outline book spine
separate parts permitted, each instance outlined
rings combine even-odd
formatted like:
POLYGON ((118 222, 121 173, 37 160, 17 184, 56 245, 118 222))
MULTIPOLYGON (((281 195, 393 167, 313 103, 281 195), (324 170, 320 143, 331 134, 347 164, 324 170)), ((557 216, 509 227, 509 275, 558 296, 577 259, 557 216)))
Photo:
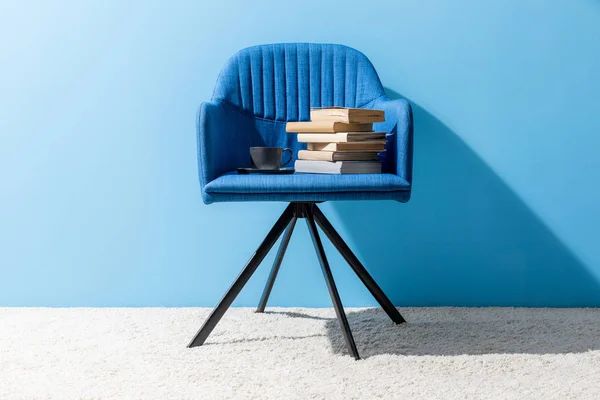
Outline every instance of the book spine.
POLYGON ((331 143, 348 142, 348 133, 335 133, 319 134, 315 133, 311 134, 305 134, 299 133, 297 137, 298 142, 307 143, 331 143))
POLYGON ((362 110, 358 111, 354 110, 311 110, 310 115, 311 121, 327 121, 347 123, 370 123, 385 122, 385 114, 383 111, 377 112, 377 110, 369 110, 372 112, 367 112, 367 110, 362 110))
POLYGON ((308 143, 308 150, 315 151, 376 151, 378 152, 385 151, 385 143, 377 142, 379 143, 368 142, 370 143, 355 142, 350 143, 308 143))
POLYGON ((341 174, 341 165, 334 163, 322 161, 297 160, 294 165, 296 172, 307 173, 337 174, 341 174))
POLYGON ((342 133, 299 133, 297 137, 298 142, 305 143, 359 143, 363 142, 376 143, 385 143, 386 139, 385 134, 371 133, 359 133, 357 134, 341 132, 342 133))
POLYGON ((314 122, 338 122, 346 124, 362 124, 383 122, 385 121, 382 117, 374 116, 364 116, 358 117, 346 116, 342 117, 338 116, 311 116, 311 120, 314 122))
POLYGON ((298 153, 298 159, 303 160, 309 160, 330 161, 334 161, 333 158, 334 152, 316 151, 300 150, 298 153))
POLYGON ((317 122, 288 122, 286 125, 286 132, 291 133, 324 133, 347 132, 372 132, 372 123, 348 124, 331 121, 319 121, 317 122))

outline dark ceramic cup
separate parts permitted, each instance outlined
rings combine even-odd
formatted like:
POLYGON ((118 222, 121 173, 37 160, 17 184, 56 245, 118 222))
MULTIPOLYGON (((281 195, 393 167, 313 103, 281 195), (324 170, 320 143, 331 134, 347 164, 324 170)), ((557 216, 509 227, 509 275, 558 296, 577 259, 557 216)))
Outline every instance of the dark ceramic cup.
POLYGON ((254 166, 259 169, 270 170, 275 170, 287 165, 292 160, 293 152, 291 148, 267 147, 250 147, 250 153, 253 165, 254 166), (289 158, 284 162, 282 162, 282 156, 285 151, 289 151, 289 158))

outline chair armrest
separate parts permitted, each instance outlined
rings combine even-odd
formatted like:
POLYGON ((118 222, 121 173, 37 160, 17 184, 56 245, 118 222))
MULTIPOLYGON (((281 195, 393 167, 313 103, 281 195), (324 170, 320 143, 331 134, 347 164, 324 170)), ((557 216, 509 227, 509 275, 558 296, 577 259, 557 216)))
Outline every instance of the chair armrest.
POLYGON ((232 132, 231 127, 226 118, 226 111, 223 104, 219 102, 212 101, 210 102, 203 102, 199 108, 197 116, 197 149, 199 178, 201 189, 204 196, 205 185, 222 174, 236 168, 230 164, 231 158, 226 156, 230 149, 230 145, 235 142, 232 137, 232 132))
POLYGON ((412 183, 413 145, 413 125, 412 110, 409 102, 405 99, 390 100, 384 96, 369 104, 369 108, 380 109, 385 111, 386 122, 375 124, 375 130, 388 132, 386 151, 383 164, 384 172, 393 173, 405 179, 408 183, 412 183))
POLYGON ((211 100, 213 101, 202 103, 198 111, 197 120, 197 145, 199 178, 203 200, 208 203, 205 187, 207 184, 225 173, 233 171, 238 167, 250 167, 249 147, 264 145, 256 126, 254 118, 243 113, 234 106, 224 102, 211 100))

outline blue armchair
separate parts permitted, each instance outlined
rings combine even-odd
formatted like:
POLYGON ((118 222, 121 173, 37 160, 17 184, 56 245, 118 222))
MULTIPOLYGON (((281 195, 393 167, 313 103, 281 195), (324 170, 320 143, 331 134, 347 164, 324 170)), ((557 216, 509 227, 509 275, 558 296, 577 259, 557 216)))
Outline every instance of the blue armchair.
POLYGON ((237 295, 283 232, 283 238, 257 311, 263 312, 297 219, 302 217, 306 220, 350 354, 359 357, 323 248, 316 226, 320 227, 395 323, 403 323, 404 319, 375 282, 319 209, 316 203, 335 200, 385 200, 408 201, 411 193, 413 124, 410 105, 405 99, 389 100, 370 61, 359 51, 342 45, 293 43, 255 46, 241 50, 229 59, 218 77, 212 100, 201 105, 197 122, 199 176, 202 196, 204 203, 246 201, 282 201, 290 203, 229 290, 190 343, 189 347, 202 345, 237 295), (376 130, 388 132, 387 152, 383 153, 383 174, 332 175, 316 174, 266 175, 239 175, 235 169, 250 165, 249 148, 254 146, 287 147, 294 149, 294 161, 298 150, 306 148, 306 143, 297 143, 296 136, 285 132, 286 121, 309 121, 310 107, 338 106, 381 109, 385 110, 386 121, 375 125, 376 130))

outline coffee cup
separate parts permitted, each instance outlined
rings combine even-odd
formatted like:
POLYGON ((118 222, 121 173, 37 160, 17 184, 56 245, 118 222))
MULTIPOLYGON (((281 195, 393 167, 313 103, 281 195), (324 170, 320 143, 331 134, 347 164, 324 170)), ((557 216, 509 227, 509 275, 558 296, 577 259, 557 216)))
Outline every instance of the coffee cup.
POLYGON ((250 147, 250 154, 253 165, 258 169, 269 170, 274 170, 282 168, 292 160, 293 156, 293 152, 291 148, 269 147, 250 147), (282 160, 283 153, 289 150, 289 157, 284 163, 282 160))

